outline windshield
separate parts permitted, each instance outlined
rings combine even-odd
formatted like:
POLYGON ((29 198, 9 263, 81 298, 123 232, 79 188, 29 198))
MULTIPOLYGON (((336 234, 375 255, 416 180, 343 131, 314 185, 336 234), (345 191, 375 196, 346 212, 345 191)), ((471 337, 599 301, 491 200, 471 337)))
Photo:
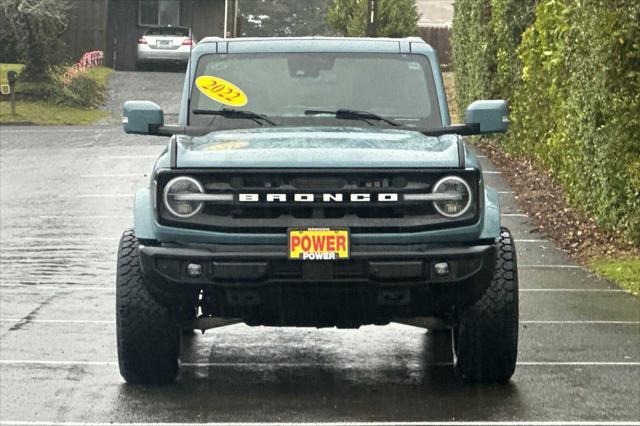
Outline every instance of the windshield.
POLYGON ((278 124, 307 125, 390 126, 381 120, 365 120, 352 117, 337 117, 329 112, 341 109, 369 112, 395 121, 404 126, 434 128, 442 125, 433 76, 428 58, 422 55, 408 54, 346 53, 275 53, 253 54, 202 55, 198 63, 192 91, 189 124, 198 126, 217 125, 224 121, 224 127, 244 127, 258 125, 243 119, 241 123, 228 117, 193 114, 193 110, 216 110, 231 108, 262 114, 277 120, 278 124), (213 95, 201 86, 203 81, 212 82, 205 76, 219 79, 242 94, 242 104, 230 103, 213 95), (324 110, 327 114, 309 114, 309 110, 324 110))
POLYGON ((148 29, 145 33, 145 35, 152 36, 174 36, 189 37, 189 29, 182 27, 155 27, 148 29))

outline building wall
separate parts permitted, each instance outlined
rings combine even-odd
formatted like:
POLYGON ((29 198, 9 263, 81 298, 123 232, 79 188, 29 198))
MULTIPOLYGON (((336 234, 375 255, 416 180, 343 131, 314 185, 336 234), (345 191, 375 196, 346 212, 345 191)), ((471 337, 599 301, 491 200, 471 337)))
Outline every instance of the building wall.
MULTIPOLYGON (((134 70, 136 63, 137 40, 141 37, 147 27, 139 26, 139 0, 101 0, 108 2, 107 33, 105 51, 106 64, 118 70, 134 70)), ((194 35, 198 40, 208 36, 223 36, 224 22, 224 0, 180 0, 179 25, 191 27, 194 35)), ((232 35, 235 31, 233 16, 234 0, 229 0, 228 30, 232 35)))
MULTIPOLYGON (((195 38, 198 40, 208 36, 223 36, 224 30, 224 0, 182 0, 180 21, 182 25, 191 27, 195 38)), ((233 31, 233 17, 231 9, 228 19, 229 31, 233 31)), ((229 0, 229 4, 234 3, 229 0)))

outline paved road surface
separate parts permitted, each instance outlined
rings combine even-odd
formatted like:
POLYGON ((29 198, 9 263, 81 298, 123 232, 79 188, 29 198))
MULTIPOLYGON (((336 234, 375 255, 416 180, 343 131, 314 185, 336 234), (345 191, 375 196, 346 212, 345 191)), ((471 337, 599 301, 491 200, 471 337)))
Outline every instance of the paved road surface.
MULTIPOLYGON (((124 135, 116 125, 57 128, 0 127, 0 269, 0 420, 6 424, 39 424, 134 422, 331 422, 524 421, 640 421, 640 301, 577 267, 559 250, 531 230, 528 219, 519 213, 512 193, 497 171, 483 158, 487 182, 501 191, 504 224, 515 234, 520 266, 521 314, 519 365, 510 385, 470 387, 462 385, 442 363, 450 362, 448 339, 434 337, 419 328, 394 324, 384 327, 364 327, 359 330, 252 328, 238 324, 186 338, 182 372, 175 386, 153 388, 126 385, 119 376, 116 361, 114 318, 114 278, 117 241, 122 230, 132 224, 133 191, 146 184, 154 157, 162 150, 167 140, 124 135)), ((129 84, 132 98, 156 97, 164 108, 179 95, 129 84)), ((156 74, 163 87, 178 87, 182 76, 156 74)), ((128 81, 139 76, 117 73, 115 81, 128 81)), ((112 97, 112 109, 121 98, 122 94, 112 97)))

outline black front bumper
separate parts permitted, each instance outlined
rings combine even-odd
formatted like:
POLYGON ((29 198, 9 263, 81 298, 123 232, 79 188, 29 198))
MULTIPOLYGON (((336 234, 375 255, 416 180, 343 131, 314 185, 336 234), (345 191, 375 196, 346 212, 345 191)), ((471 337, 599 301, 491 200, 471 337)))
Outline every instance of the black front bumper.
POLYGON ((351 246, 351 259, 336 261, 300 261, 287 259, 287 246, 192 245, 188 247, 180 246, 140 246, 139 253, 145 282, 152 293, 167 301, 195 301, 202 290, 201 304, 206 314, 229 318, 241 318, 249 324, 280 325, 309 325, 314 326, 339 325, 384 324, 395 318, 422 316, 443 316, 452 311, 452 307, 468 304, 480 298, 491 281, 495 260, 495 246, 489 243, 477 245, 381 245, 351 246), (190 262, 202 265, 202 276, 195 278, 187 276, 187 266, 190 262), (448 262, 450 271, 447 276, 437 276, 433 266, 439 262, 448 262))

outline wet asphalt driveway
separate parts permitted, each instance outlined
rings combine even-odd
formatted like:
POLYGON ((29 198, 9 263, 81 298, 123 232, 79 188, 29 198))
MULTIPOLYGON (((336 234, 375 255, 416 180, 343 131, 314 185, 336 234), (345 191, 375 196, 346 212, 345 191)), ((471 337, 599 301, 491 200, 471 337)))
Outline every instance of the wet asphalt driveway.
MULTIPOLYGON (((0 127, 1 208, 0 361, 0 420, 6 425, 143 423, 314 422, 415 422, 512 421, 525 422, 612 421, 640 424, 640 301, 605 281, 590 276, 539 235, 530 232, 529 219, 518 211, 513 193, 485 158, 486 181, 500 192, 503 204, 503 223, 514 232, 520 265, 521 315, 519 365, 510 385, 465 387, 451 374, 449 340, 410 326, 363 327, 359 330, 251 328, 240 324, 185 338, 183 367, 176 385, 151 388, 126 385, 118 374, 115 341, 114 285, 117 244, 122 230, 132 225, 133 193, 147 182, 154 158, 161 152, 167 140, 124 135, 117 123, 91 127, 57 128, 0 127)), ((121 89, 114 91, 110 108, 116 112, 124 98, 155 99, 166 109, 176 109, 183 75, 176 73, 118 73, 113 77, 121 89)))

